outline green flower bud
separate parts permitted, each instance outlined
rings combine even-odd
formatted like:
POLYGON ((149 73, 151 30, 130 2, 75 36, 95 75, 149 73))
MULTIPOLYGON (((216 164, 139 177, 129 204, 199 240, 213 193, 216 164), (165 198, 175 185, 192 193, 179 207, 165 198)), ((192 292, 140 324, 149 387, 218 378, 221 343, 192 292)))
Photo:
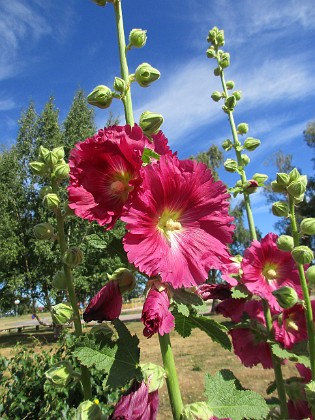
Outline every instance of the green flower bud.
POLYGON ((230 64, 230 54, 225 52, 220 55, 219 63, 220 67, 224 69, 225 68, 227 68, 230 64))
POLYGON ((77 266, 82 263, 83 259, 83 254, 81 250, 77 247, 74 247, 67 249, 63 257, 63 262, 67 265, 72 268, 77 266))
POLYGON ((243 166, 249 165, 248 164, 250 161, 250 159, 248 155, 244 154, 242 154, 241 157, 242 162, 243 166))
POLYGON ((253 180, 257 181, 259 186, 263 186, 264 182, 268 179, 268 176, 265 174, 255 173, 252 178, 253 180))
POLYGON ((41 161, 44 161, 46 156, 49 154, 49 149, 45 148, 44 146, 40 145, 39 148, 39 152, 38 156, 41 161))
POLYGON ((73 377, 79 377, 77 376, 79 375, 74 372, 72 367, 68 361, 62 361, 57 363, 53 366, 46 372, 45 373, 46 378, 56 387, 66 387, 73 377))
POLYGON ((68 178, 70 170, 69 164, 65 163, 60 163, 62 164, 58 164, 55 168, 54 173, 55 178, 61 180, 68 178))
POLYGON ((249 129, 249 127, 247 123, 240 123, 239 125, 238 123, 237 130, 240 135, 243 135, 247 133, 249 129))
POLYGON ((290 195, 291 196, 295 198, 298 198, 305 193, 306 189, 306 185, 305 185, 303 180, 299 179, 297 179, 289 184, 287 187, 287 191, 290 195))
POLYGON ((104 109, 108 108, 111 104, 112 100, 112 93, 111 89, 104 85, 100 85, 96 87, 95 87, 93 91, 87 96, 88 103, 91 105, 104 109))
POLYGON ((259 147, 261 143, 260 140, 250 137, 249 137, 245 139, 244 144, 244 148, 249 151, 253 151, 258 147, 259 147))
POLYGON ((161 366, 156 365, 152 363, 146 363, 144 364, 140 364, 140 366, 143 376, 143 378, 145 382, 149 387, 149 392, 152 392, 162 388, 166 376, 165 371, 161 366))
POLYGON ((207 42, 212 43, 216 41, 217 34, 219 30, 216 26, 212 28, 209 32, 207 38, 207 42))
POLYGON ((224 32, 223 30, 219 30, 217 33, 216 39, 218 47, 219 46, 224 46, 225 41, 224 36, 224 32))
POLYGON ((47 174, 48 173, 48 169, 46 164, 44 162, 34 161, 35 162, 31 162, 29 165, 33 173, 33 174, 37 175, 41 175, 42 176, 47 174))
POLYGON ((181 420, 208 420, 212 418, 213 418, 214 414, 213 412, 206 402, 195 402, 197 403, 193 403, 185 405, 181 416, 181 420))
POLYGON ((237 162, 235 160, 231 159, 227 159, 224 163, 224 165, 225 169, 229 172, 233 172, 232 173, 237 171, 238 167, 237 162))
POLYGON ((285 173, 277 173, 277 177, 276 180, 278 184, 284 187, 285 187, 289 184, 289 180, 290 178, 289 174, 285 173))
POLYGON ((43 240, 51 240, 54 236, 54 229, 52 225, 48 223, 41 223, 34 226, 33 230, 36 238, 36 239, 43 240))
POLYGON ((282 235, 278 237, 277 242, 277 248, 283 251, 292 251, 294 247, 294 241, 292 236, 286 235, 282 235))
POLYGON ((132 29, 129 35, 129 41, 130 45, 136 48, 140 48, 143 47, 146 43, 147 38, 146 33, 147 32, 146 30, 138 29, 132 29))
POLYGON ((139 124, 145 134, 148 135, 156 134, 158 133, 163 122, 163 117, 161 114, 153 113, 149 111, 146 111, 142 113, 140 117, 139 124))
POLYGON ((218 91, 214 91, 211 96, 211 98, 214 100, 212 101, 218 102, 222 97, 222 93, 218 91))
POLYGON ((81 403, 76 410, 76 415, 75 419, 78 420, 101 420, 102 418, 102 413, 100 408, 99 405, 94 402, 87 400, 81 403))
POLYGON ((289 174, 289 183, 294 181, 298 179, 301 176, 298 170, 296 169, 298 168, 294 168, 289 174))
POLYGON ((211 47, 207 49, 206 54, 208 58, 216 58, 217 56, 217 54, 213 46, 209 46, 211 47))
POLYGON ((44 158, 44 162, 51 168, 53 168, 56 164, 58 162, 58 158, 57 154, 52 151, 49 151, 48 154, 46 154, 44 158))
POLYGON ((113 274, 112 275, 108 275, 109 280, 114 280, 118 281, 118 283, 121 293, 125 293, 124 292, 133 290, 136 284, 134 275, 128 269, 124 268, 120 268, 116 270, 115 270, 113 274))
POLYGON ((301 195, 297 197, 293 197, 294 204, 300 204, 302 201, 303 203, 304 197, 306 195, 302 194, 301 195))
POLYGON ((306 246, 297 246, 299 247, 294 248, 291 253, 293 257, 293 258, 297 263, 304 264, 310 264, 312 261, 314 257, 313 251, 308 247, 306 246))
POLYGON ((142 63, 142 64, 138 66, 135 72, 135 78, 139 84, 139 85, 143 87, 147 87, 153 82, 159 79, 160 75, 160 73, 157 69, 153 68, 150 64, 146 63, 142 63))
POLYGON ((49 210, 53 210, 57 209, 60 205, 60 201, 58 196, 56 195, 58 194, 50 193, 44 196, 43 203, 49 210))
POLYGON ((67 282, 64 271, 62 270, 60 270, 55 273, 55 274, 52 281, 52 286, 57 289, 60 290, 66 290, 67 288, 67 282))
POLYGON ((272 191, 277 193, 281 193, 286 191, 284 187, 281 185, 276 182, 278 181, 272 181, 270 185, 271 185, 272 191))
POLYGON ((50 186, 45 186, 41 188, 39 192, 39 196, 42 200, 47 194, 52 193, 52 187, 50 186))
POLYGON ((236 106, 237 101, 235 97, 235 96, 231 95, 233 96, 228 97, 225 101, 224 106, 221 108, 225 111, 223 112, 228 112, 233 111, 235 106, 236 106))
POLYGON ((289 213, 289 208, 287 203, 282 201, 278 201, 278 202, 273 203, 272 208, 272 212, 275 216, 282 217, 288 217, 289 213))
POLYGON ((232 149, 233 145, 232 141, 228 139, 224 141, 222 145, 222 148, 226 151, 228 151, 232 149))
POLYGON ((64 159, 65 155, 64 148, 65 147, 61 146, 55 148, 51 151, 57 156, 58 160, 64 159))
POLYGON ((231 94, 234 96, 237 101, 239 101, 241 99, 242 93, 241 91, 235 91, 231 94))
POLYGON ((54 323, 60 325, 64 325, 62 324, 69 323, 73 318, 73 311, 70 303, 59 303, 59 304, 52 306, 52 318, 54 323))
POLYGON ((307 218, 303 219, 300 225, 300 229, 302 234, 311 235, 315 235, 315 218, 307 218))
POLYGON ((124 80, 123 79, 119 77, 115 77, 114 82, 113 88, 117 91, 122 94, 125 93, 126 88, 126 84, 124 80))
POLYGON ((229 91, 230 90, 234 89, 235 85, 234 81, 227 81, 226 83, 226 87, 229 91))
POLYGON ((99 6, 100 6, 104 7, 106 4, 108 0, 92 0, 93 2, 99 6))
POLYGON ((291 308, 293 306, 298 302, 298 296, 296 291, 292 288, 288 286, 285 286, 273 291, 272 293, 275 297, 280 306, 285 309, 291 308))
POLYGON ((213 72, 215 76, 220 76, 222 72, 221 68, 219 67, 218 67, 214 69, 213 72))
POLYGON ((313 285, 315 284, 315 265, 311 266, 307 269, 306 273, 306 277, 310 284, 313 285))

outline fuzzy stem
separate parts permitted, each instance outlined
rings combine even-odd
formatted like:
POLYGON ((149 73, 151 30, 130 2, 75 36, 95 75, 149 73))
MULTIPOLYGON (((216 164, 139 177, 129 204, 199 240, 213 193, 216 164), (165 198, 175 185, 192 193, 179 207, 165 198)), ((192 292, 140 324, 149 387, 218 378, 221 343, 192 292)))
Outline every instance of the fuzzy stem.
POLYGON ((177 375, 169 334, 165 333, 163 336, 159 334, 159 339, 164 368, 166 373, 166 379, 168 391, 173 417, 175 420, 179 420, 181 416, 183 409, 183 404, 180 390, 177 375))
MULTIPOLYGON (((297 263, 296 262, 298 270, 303 294, 305 310, 306 321, 308 334, 309 344, 310 361, 312 376, 312 380, 315 381, 315 334, 313 316, 312 308, 311 303, 310 296, 305 275, 303 264, 297 263)), ((294 241, 294 247, 299 246, 299 235, 296 221, 294 203, 293 199, 289 195, 290 219, 293 239, 294 241)))
POLYGON ((121 78, 125 81, 127 88, 126 92, 123 98, 122 98, 124 106, 126 123, 133 127, 134 121, 132 105, 130 85, 129 77, 129 73, 126 55, 126 47, 124 29, 122 11, 121 4, 121 0, 114 0, 114 6, 116 22, 117 30, 119 51, 121 72, 121 78))
MULTIPOLYGON (((69 298, 72 308, 74 315, 73 320, 75 329, 75 333, 77 337, 83 334, 79 310, 78 308, 73 280, 72 272, 69 266, 63 263, 63 267, 67 285, 67 289, 69 298)), ((58 238, 60 248, 61 258, 62 258, 67 248, 67 246, 64 229, 64 219, 59 208, 55 212, 57 224, 58 238)), ((92 399, 92 393, 91 384, 90 373, 87 367, 81 365, 81 382, 83 387, 84 399, 87 400, 92 399)), ((52 179, 52 188, 54 193, 58 194, 58 187, 56 181, 52 179)))

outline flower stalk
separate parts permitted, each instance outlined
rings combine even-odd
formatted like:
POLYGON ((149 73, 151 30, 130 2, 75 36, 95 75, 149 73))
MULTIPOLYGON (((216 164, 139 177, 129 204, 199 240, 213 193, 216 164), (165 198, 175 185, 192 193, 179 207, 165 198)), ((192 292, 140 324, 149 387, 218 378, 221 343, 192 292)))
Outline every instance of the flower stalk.
POLYGON ((172 412, 174 420, 180 420, 183 409, 183 404, 181 395, 179 385, 173 354, 169 334, 165 332, 164 336, 159 334, 159 339, 164 368, 166 373, 166 381, 170 400, 172 412))

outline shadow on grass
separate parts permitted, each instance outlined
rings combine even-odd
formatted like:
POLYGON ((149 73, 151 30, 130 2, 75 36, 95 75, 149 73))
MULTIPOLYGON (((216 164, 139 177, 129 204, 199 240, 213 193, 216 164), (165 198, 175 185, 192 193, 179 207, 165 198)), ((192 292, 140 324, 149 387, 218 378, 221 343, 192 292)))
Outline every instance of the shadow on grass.
POLYGON ((55 343, 56 341, 53 330, 49 328, 38 331, 34 330, 28 330, 27 332, 17 333, 8 333, 0 334, 0 349, 8 348, 9 347, 14 347, 18 343, 29 345, 34 345, 34 341, 33 338, 35 338, 41 342, 42 344, 46 344, 55 343))

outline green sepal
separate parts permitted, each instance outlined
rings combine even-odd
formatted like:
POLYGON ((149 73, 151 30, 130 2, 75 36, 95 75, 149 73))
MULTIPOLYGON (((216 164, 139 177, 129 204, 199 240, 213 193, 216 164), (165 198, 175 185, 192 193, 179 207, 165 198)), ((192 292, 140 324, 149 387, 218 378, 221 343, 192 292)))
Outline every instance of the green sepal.
POLYGON ((181 416, 181 420, 208 420, 212 418, 213 416, 213 412, 210 408, 206 402, 196 402, 194 403, 185 405, 181 416))
POLYGON ((145 147, 142 155, 142 159, 143 163, 144 166, 151 163, 151 159, 158 160, 160 159, 160 155, 154 151, 150 149, 146 148, 145 147))
POLYGON ((145 382, 149 389, 149 393, 155 391, 159 389, 163 386, 166 375, 164 368, 158 365, 148 362, 150 363, 140 364, 140 366, 144 381, 145 382))

